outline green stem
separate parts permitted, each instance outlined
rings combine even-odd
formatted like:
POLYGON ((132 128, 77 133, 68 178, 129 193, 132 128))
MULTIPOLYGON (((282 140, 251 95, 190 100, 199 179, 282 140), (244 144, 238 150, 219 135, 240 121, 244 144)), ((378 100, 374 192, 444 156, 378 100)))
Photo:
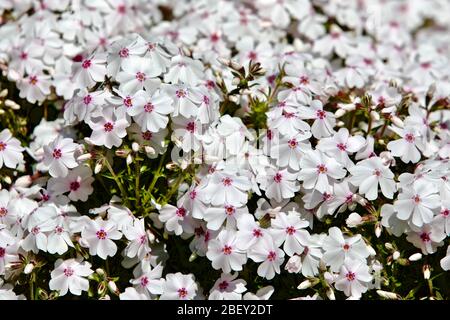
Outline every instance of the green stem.
POLYGON ((140 203, 140 165, 138 160, 136 160, 136 179, 135 184, 136 202, 136 207, 139 207, 140 203))
POLYGON ((107 167, 112 176, 120 190, 123 200, 126 204, 129 207, 128 196, 123 186, 118 177, 115 173, 111 165, 106 157, 104 157, 104 160, 107 167))
POLYGON ((168 152, 164 153, 160 160, 158 167, 154 175, 151 183, 148 189, 148 191, 145 197, 142 202, 143 205, 146 205, 152 196, 152 192, 154 187, 155 186, 157 181, 162 175, 161 171, 163 167, 166 154, 168 152))
POLYGON ((30 300, 35 300, 34 287, 34 279, 33 274, 30 278, 30 283, 29 281, 30 287, 30 300))

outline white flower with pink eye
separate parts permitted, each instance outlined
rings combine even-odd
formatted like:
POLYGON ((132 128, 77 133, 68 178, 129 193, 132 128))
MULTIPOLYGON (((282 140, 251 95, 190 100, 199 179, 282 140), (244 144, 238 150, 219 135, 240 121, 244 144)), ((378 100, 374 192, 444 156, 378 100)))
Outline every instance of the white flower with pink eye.
POLYGON ((342 128, 331 137, 321 139, 318 144, 317 149, 332 157, 349 169, 354 163, 350 160, 349 155, 358 151, 365 145, 365 141, 364 137, 360 136, 350 136, 349 132, 346 128, 342 128))
POLYGON ((4 277, 6 269, 12 263, 13 263, 20 260, 18 253, 19 243, 18 242, 2 247, 0 245, 0 275, 4 277))
POLYGON ((335 132, 333 128, 336 122, 334 114, 330 112, 323 110, 323 103, 319 100, 313 100, 308 108, 304 106, 299 107, 299 117, 302 119, 314 119, 314 123, 311 127, 311 132, 315 138, 328 137, 335 132))
POLYGON ((16 241, 16 240, 12 235, 9 229, 6 225, 0 224, 0 247, 3 248, 4 248, 15 243, 16 241))
POLYGON ((244 214, 237 222, 237 229, 238 227, 236 246, 241 250, 247 250, 252 247, 262 239, 269 236, 267 230, 260 227, 260 226, 255 220, 254 216, 250 214, 244 214))
POLYGON ((148 131, 153 132, 157 132, 161 129, 166 128, 169 120, 168 116, 174 109, 173 104, 173 100, 163 92, 158 91, 151 95, 146 91, 138 91, 137 95, 141 98, 137 100, 133 108, 127 109, 127 113, 132 116, 135 121, 141 128, 142 132, 148 131))
POLYGON ((173 126, 172 140, 175 140, 176 145, 182 148, 184 152, 194 151, 198 151, 201 146, 201 140, 203 137, 201 134, 201 130, 202 124, 195 118, 187 118, 180 116, 178 117, 172 118, 172 128, 173 126))
POLYGON ((102 112, 101 116, 93 118, 89 125, 93 131, 89 139, 93 144, 100 146, 104 146, 110 149, 114 146, 119 147, 122 143, 122 139, 127 135, 126 128, 130 125, 126 115, 125 110, 121 109, 116 109, 109 107, 105 107, 102 112))
POLYGON ((228 204, 223 204, 225 205, 216 207, 212 206, 206 209, 203 215, 203 219, 207 222, 207 228, 213 230, 219 230, 226 220, 226 228, 231 228, 235 229, 237 221, 244 215, 249 214, 247 206, 240 207, 236 207, 228 204))
POLYGON ((324 254, 322 258, 325 263, 330 266, 332 271, 338 271, 346 258, 357 260, 365 261, 370 253, 360 234, 352 237, 344 237, 341 230, 336 227, 329 228, 329 235, 323 240, 323 246, 324 254))
POLYGON ((222 273, 221 277, 217 280, 214 285, 211 289, 208 298, 210 300, 242 300, 242 293, 246 291, 246 281, 242 279, 235 279, 240 275, 236 272, 237 273, 231 274, 222 273))
POLYGON ((198 286, 196 282, 193 274, 188 274, 186 275, 178 272, 174 274, 172 273, 166 275, 163 289, 163 293, 160 297, 160 300, 192 300, 196 298, 197 294, 198 286))
POLYGON ((17 165, 23 162, 23 155, 22 153, 25 149, 21 145, 20 141, 13 137, 9 129, 5 129, 0 132, 0 169, 4 165, 9 168, 16 168, 17 165))
POLYGON ((416 247, 421 249, 424 255, 436 253, 438 247, 440 247, 444 244, 443 240, 445 240, 447 236, 444 231, 444 226, 440 222, 440 221, 435 219, 430 224, 425 224, 420 228, 416 228, 408 232, 406 239, 410 242, 416 247))
POLYGON ((68 176, 69 170, 67 170, 79 166, 75 159, 75 152, 78 146, 71 138, 63 138, 60 134, 54 141, 47 145, 43 145, 44 155, 44 164, 49 168, 49 172, 52 177, 61 178, 68 176))
POLYGON ((395 191, 396 191, 396 186, 393 172, 386 166, 382 162, 381 158, 377 157, 373 157, 366 159, 359 162, 354 166, 348 169, 352 176, 349 178, 349 182, 356 186, 359 186, 359 193, 364 195, 369 200, 375 200, 378 196, 378 186, 380 186, 382 194, 387 198, 392 199, 395 191))
POLYGON ((199 107, 203 101, 203 96, 198 88, 191 87, 187 85, 171 85, 163 84, 162 87, 162 91, 166 93, 173 101, 174 107, 173 116, 181 115, 186 118, 194 117, 198 117, 199 107))
POLYGON ((394 208, 397 213, 397 218, 401 220, 407 220, 413 225, 420 228, 424 224, 430 223, 432 221, 435 214, 440 206, 440 198, 435 189, 431 187, 426 183, 416 183, 403 189, 394 203, 394 208))
MULTIPOLYGON (((444 226, 444 230, 447 235, 450 236, 450 200, 442 200, 442 203, 440 213, 435 219, 441 223, 444 226)), ((1 209, 1 199, 0 201, 0 211, 1 209)), ((1 191, 0 193, 0 200, 1 198, 1 191)))
POLYGON ((171 65, 168 72, 165 74, 164 79, 165 82, 175 84, 182 83, 192 85, 194 86, 198 84, 203 77, 203 64, 198 60, 194 60, 188 57, 180 55, 176 55, 171 60, 171 65))
POLYGON ((269 280, 273 279, 275 275, 280 273, 280 267, 284 260, 285 255, 284 251, 277 247, 273 241, 272 237, 267 237, 253 246, 251 251, 249 253, 249 258, 258 263, 262 262, 259 266, 257 270, 258 275, 265 278, 269 280))
POLYGON ((248 178, 245 175, 239 176, 232 172, 223 171, 223 172, 216 171, 211 176, 209 182, 201 187, 204 192, 204 202, 209 203, 215 206, 225 205, 226 204, 238 207, 247 203, 248 196, 247 191, 251 189, 251 184, 248 178))
POLYGON ((346 296, 356 298, 360 298, 362 294, 368 290, 369 283, 371 282, 373 278, 369 272, 369 268, 366 263, 366 262, 358 260, 347 259, 341 267, 338 277, 335 283, 336 290, 343 291, 346 296))
POLYGON ((301 160, 300 171, 298 177, 299 180, 303 181, 303 187, 306 189, 314 189, 322 193, 326 192, 328 190, 333 179, 340 179, 346 176, 346 171, 341 164, 334 159, 327 156, 323 153, 317 150, 312 151, 308 151, 301 160))
POLYGON ((238 271, 242 270, 242 265, 246 264, 247 258, 245 252, 237 248, 236 241, 237 243, 236 232, 232 230, 227 230, 223 229, 218 235, 216 239, 210 240, 208 246, 208 250, 206 254, 207 258, 212 262, 212 267, 217 270, 222 269, 222 271, 230 274, 231 270, 238 271))
POLYGON ((151 249, 149 245, 149 233, 145 230, 145 226, 144 219, 135 219, 133 225, 128 227, 123 230, 125 237, 130 241, 125 249, 125 253, 127 257, 131 258, 138 257, 141 261, 147 253, 151 252, 151 249))
POLYGON ((423 141, 424 137, 422 137, 418 131, 413 127, 408 127, 401 129, 394 127, 390 128, 402 138, 400 139, 387 143, 387 149, 391 152, 394 157, 399 157, 405 163, 416 163, 420 160, 421 156, 420 151, 425 151, 425 145, 423 141))
POLYGON ((43 74, 42 71, 33 71, 25 77, 23 79, 19 79, 16 83, 20 91, 19 97, 25 98, 31 103, 41 102, 47 98, 45 97, 51 93, 50 89, 51 85, 50 76, 43 74))
POLYGON ((257 181, 260 185, 260 188, 265 191, 265 195, 270 199, 274 199, 275 201, 280 202, 284 199, 288 199, 294 196, 297 191, 301 188, 296 180, 297 174, 295 173, 291 173, 286 169, 278 171, 272 168, 268 168, 265 173, 257 176, 257 181))
POLYGON ((105 96, 107 96, 106 91, 100 91, 90 92, 85 89, 81 89, 76 96, 67 102, 64 106, 64 118, 68 124, 74 124, 79 121, 89 123, 93 115, 98 112, 100 105, 104 104, 105 96))
POLYGON ((299 215, 295 211, 291 211, 287 216, 285 212, 279 212, 276 216, 276 218, 271 220, 271 228, 269 231, 271 234, 277 247, 284 243, 283 249, 287 255, 291 256, 295 254, 302 254, 309 241, 310 235, 304 228, 308 227, 309 223, 305 220, 301 220, 299 215))
POLYGON ((142 292, 150 297, 150 295, 161 295, 164 291, 164 285, 165 279, 161 278, 162 274, 163 268, 160 263, 158 265, 149 271, 144 273, 139 277, 129 281, 134 285, 138 292, 142 292))
POLYGON ((277 165, 283 168, 288 167, 296 171, 300 170, 300 165, 301 159, 307 151, 311 150, 311 146, 309 142, 302 141, 311 137, 310 132, 309 135, 299 134, 292 136, 287 136, 283 137, 279 140, 279 144, 273 144, 272 146, 270 156, 277 159, 277 165))
POLYGON ((139 292, 133 287, 129 287, 125 289, 125 291, 119 294, 119 299, 122 300, 150 300, 150 298, 144 293, 139 292))
POLYGON ((91 268, 91 264, 89 262, 75 259, 70 259, 66 260, 58 259, 55 263, 55 269, 51 273, 51 278, 49 282, 49 286, 50 290, 58 290, 60 296, 64 296, 69 292, 75 295, 81 295, 82 291, 88 291, 89 287, 89 282, 86 278, 94 272, 91 268))
POLYGON ((48 184, 48 188, 52 191, 54 195, 59 195, 64 193, 69 192, 68 196, 70 200, 75 201, 87 201, 88 197, 92 194, 94 190, 92 186, 94 179, 92 176, 92 171, 89 166, 81 165, 76 168, 72 170, 70 170, 67 176, 62 178, 50 178, 48 184))
POLYGON ((86 227, 81 231, 82 243, 88 247, 90 255, 97 255, 101 258, 105 260, 109 256, 114 256, 117 251, 117 245, 111 240, 118 240, 122 238, 122 233, 118 231, 116 226, 114 222, 99 218, 95 220, 90 220, 86 227))
POLYGON ((79 88, 90 88, 94 86, 98 82, 103 82, 106 74, 106 58, 104 53, 98 53, 90 56, 80 62, 76 64, 74 74, 74 80, 79 88))
POLYGON ((143 38, 137 37, 134 41, 130 41, 130 39, 120 39, 114 42, 109 46, 107 64, 107 74, 111 76, 116 77, 117 74, 123 61, 132 57, 141 55, 145 53, 146 49, 143 38))
POLYGON ((192 224, 192 219, 187 209, 180 205, 177 207, 169 204, 165 204, 159 211, 160 213, 158 217, 161 222, 165 223, 165 227, 169 232, 173 232, 177 235, 181 235, 184 232, 188 232, 193 231, 192 224))
POLYGON ((160 76, 158 70, 152 68, 151 61, 147 58, 136 56, 134 56, 129 58, 122 61, 121 67, 122 71, 117 74, 116 79, 120 84, 119 90, 128 94, 133 94, 136 92, 145 88, 149 92, 154 92, 156 88, 160 85, 161 81, 155 77, 160 76))

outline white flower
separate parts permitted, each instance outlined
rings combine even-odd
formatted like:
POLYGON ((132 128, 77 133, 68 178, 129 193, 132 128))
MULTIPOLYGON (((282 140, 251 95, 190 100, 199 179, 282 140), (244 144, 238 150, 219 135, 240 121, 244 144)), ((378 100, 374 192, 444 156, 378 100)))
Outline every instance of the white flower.
POLYGON ((203 67, 202 63, 198 60, 194 60, 188 57, 180 55, 172 57, 171 66, 168 72, 164 77, 164 81, 176 84, 181 82, 187 84, 191 85, 195 85, 199 83, 200 79, 203 78, 203 67))
POLYGON ((403 162, 407 163, 409 162, 416 163, 420 160, 421 156, 420 150, 426 149, 422 140, 423 139, 414 127, 408 127, 404 129, 399 129, 392 126, 392 130, 402 137, 401 139, 389 142, 387 145, 388 151, 389 149, 394 157, 400 157, 403 162))
POLYGON ((109 256, 114 256, 117 251, 117 245, 111 240, 118 240, 122 237, 122 233, 118 231, 116 225, 111 221, 103 220, 99 218, 95 220, 90 220, 86 227, 82 230, 81 235, 83 243, 86 243, 86 245, 89 249, 89 253, 92 255, 97 255, 101 258, 105 260, 109 256))
POLYGON ((225 221, 226 219, 226 228, 236 228, 236 221, 239 221, 240 217, 248 214, 248 210, 246 206, 242 207, 236 207, 232 205, 225 204, 224 206, 218 207, 210 207, 206 209, 203 215, 205 220, 207 224, 208 229, 215 230, 219 230, 225 221))
POLYGON ((66 177, 69 171, 68 169, 74 168, 78 166, 78 164, 75 159, 75 152, 78 146, 71 138, 63 138, 62 136, 58 136, 58 138, 49 144, 43 147, 44 153, 44 164, 49 168, 49 172, 52 177, 66 177))
POLYGON ((249 254, 249 258, 256 262, 262 262, 259 266, 257 270, 258 275, 265 278, 269 280, 273 279, 275 275, 280 273, 280 267, 284 260, 284 251, 277 247, 271 237, 268 237, 260 241, 254 246, 249 254))
POLYGON ((119 90, 128 94, 132 94, 136 92, 145 88, 149 92, 153 92, 160 84, 160 80, 154 77, 159 76, 159 70, 152 68, 151 60, 149 59, 137 56, 133 56, 122 61, 121 67, 123 71, 119 72, 116 77, 116 80, 120 83, 119 90))
POLYGON ((347 257, 348 258, 355 260, 365 261, 369 255, 369 251, 360 234, 358 235, 344 238, 341 230, 336 227, 329 228, 329 236, 324 239, 323 244, 323 248, 325 252, 322 258, 325 263, 330 266, 332 271, 337 271, 342 265, 347 257))
POLYGON ((349 182, 359 187, 359 192, 365 195, 368 200, 375 200, 378 196, 378 185, 380 185, 382 194, 391 200, 396 189, 394 179, 393 181, 394 175, 390 169, 382 163, 382 160, 378 157, 373 157, 359 162, 353 167, 349 168, 349 172, 353 176, 349 178, 349 182))
POLYGON ((79 88, 90 88, 97 82, 103 82, 106 74, 106 61, 104 53, 98 53, 92 55, 78 63, 75 68, 74 75, 74 80, 79 88))
POLYGON ((301 169, 298 176, 298 179, 303 181, 303 187, 306 189, 314 189, 322 193, 328 190, 332 180, 329 179, 341 179, 346 175, 346 171, 341 164, 334 159, 327 156, 318 150, 308 151, 302 159, 300 164, 301 169))
POLYGON ((297 191, 299 191, 300 187, 296 181, 297 174, 288 172, 288 169, 277 171, 271 168, 266 170, 266 173, 257 176, 257 182, 259 182, 262 190, 265 190, 265 194, 269 199, 273 199, 278 202, 280 202, 284 199, 289 199, 294 196, 297 191))
POLYGON ((15 239, 10 232, 6 225, 0 224, 0 247, 4 248, 15 243, 16 240, 15 239))
POLYGON ((356 298, 360 298, 362 294, 366 292, 368 289, 369 282, 372 280, 372 276, 369 273, 369 268, 364 261, 347 259, 341 267, 338 278, 336 279, 335 286, 337 290, 343 291, 345 295, 351 297, 356 298))
POLYGON ((440 262, 441 267, 446 271, 450 270, 450 244, 447 249, 446 257, 442 258, 440 262))
POLYGON ((208 245, 208 250, 206 254, 207 258, 212 261, 212 267, 217 270, 222 268, 222 271, 230 274, 231 270, 238 271, 242 270, 242 265, 246 264, 247 258, 245 252, 237 248, 236 243, 236 232, 231 230, 227 230, 223 229, 218 235, 217 238, 210 241, 208 245))
POLYGON ((86 261, 81 262, 80 260, 72 259, 65 260, 59 259, 55 263, 55 269, 51 273, 51 278, 49 282, 50 290, 58 290, 60 296, 66 295, 68 291, 75 295, 81 295, 82 291, 88 291, 89 287, 89 282, 86 278, 94 272, 91 268, 91 264, 86 261))
POLYGON ((235 279, 240 275, 236 272, 237 273, 231 274, 222 273, 221 277, 217 280, 214 285, 211 289, 208 298, 210 300, 242 300, 242 293, 246 291, 246 281, 241 279, 235 279))
POLYGON ((124 229, 123 232, 126 238, 130 241, 125 250, 125 254, 130 258, 138 257, 141 261, 145 256, 145 255, 151 251, 149 244, 149 237, 145 229, 144 219, 135 219, 133 226, 130 226, 124 229))
POLYGON ((161 278, 163 269, 159 263, 156 267, 147 272, 145 272, 139 277, 133 280, 130 280, 130 283, 134 284, 138 288, 138 292, 143 292, 147 294, 158 295, 163 293, 164 280, 165 279, 161 278))
POLYGON ((89 166, 81 165, 70 171, 66 177, 58 178, 50 178, 48 184, 48 188, 52 191, 54 195, 59 195, 64 193, 69 192, 68 196, 70 200, 75 201, 81 200, 83 202, 88 200, 89 195, 91 195, 94 190, 92 186, 94 179, 92 176, 92 171, 89 166))
POLYGON ((50 88, 51 84, 50 80, 50 76, 42 74, 42 71, 32 71, 28 76, 24 78, 17 81, 17 86, 20 90, 19 96, 22 98, 26 98, 30 103, 41 102, 47 97, 45 96, 50 94, 50 88))
POLYGON ((118 147, 122 144, 122 140, 127 134, 126 129, 129 125, 129 122, 123 109, 116 109, 109 107, 105 107, 102 112, 102 115, 98 117, 94 117, 89 124, 93 131, 89 139, 96 145, 105 146, 110 149, 114 146, 118 147))
POLYGON ((311 131, 314 137, 318 138, 327 137, 331 135, 334 131, 333 127, 334 127, 336 121, 333 113, 323 110, 323 103, 319 100, 313 100, 308 108, 303 106, 299 108, 299 117, 302 119, 314 119, 315 121, 311 127, 311 131))
POLYGON ((194 275, 190 274, 185 275, 179 272, 174 274, 171 273, 166 275, 166 280, 164 284, 163 293, 160 297, 161 300, 193 300, 197 295, 198 286, 195 280, 194 275))
POLYGON ((270 232, 277 247, 284 243, 283 249, 287 255, 292 256, 295 254, 301 254, 304 250, 309 240, 309 234, 304 228, 308 227, 309 223, 305 220, 301 220, 299 215, 295 211, 291 211, 287 216, 284 212, 279 212, 276 217, 276 218, 271 221, 271 227, 270 232))
POLYGON ((18 164, 23 162, 23 157, 22 153, 24 150, 19 140, 13 137, 9 129, 5 129, 0 132, 0 169, 4 165, 9 168, 15 168, 18 164))
POLYGON ((435 253, 438 247, 442 246, 444 244, 443 241, 446 237, 443 229, 444 226, 436 220, 428 224, 424 224, 422 227, 417 229, 417 231, 413 230, 407 233, 406 239, 410 242, 416 247, 421 249, 424 255, 435 253))
POLYGON ((434 192, 436 191, 425 183, 415 183, 407 189, 405 187, 398 196, 398 198, 394 203, 394 207, 397 213, 397 218, 404 220, 408 220, 415 226, 420 228, 424 224, 430 223, 433 219, 434 213, 440 206, 440 196, 434 192))
POLYGON ((262 239, 269 236, 267 230, 260 227, 254 219, 253 215, 249 214, 244 214, 237 222, 237 227, 238 229, 236 246, 242 250, 247 250, 253 246, 262 239))
POLYGON ((159 211, 160 213, 158 217, 160 221, 165 223, 165 227, 169 232, 173 232, 177 235, 181 235, 184 232, 192 231, 192 219, 189 215, 189 213, 183 206, 176 207, 169 204, 165 204, 159 211))

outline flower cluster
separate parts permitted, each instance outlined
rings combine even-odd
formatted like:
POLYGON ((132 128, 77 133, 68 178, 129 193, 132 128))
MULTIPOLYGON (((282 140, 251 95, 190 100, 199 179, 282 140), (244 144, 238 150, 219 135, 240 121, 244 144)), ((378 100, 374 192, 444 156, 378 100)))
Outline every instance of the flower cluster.
POLYGON ((0 96, 0 170, 0 299, 52 299, 69 294, 99 299, 254 299, 285 298, 294 299, 427 298, 441 299, 450 297, 445 281, 450 269, 450 107, 450 25, 449 20, 450 4, 444 1, 298 0, 143 1, 139 0, 61 1, 42 0, 0 3, 0 62, 3 72, 0 96), (33 110, 39 119, 27 118, 33 110))

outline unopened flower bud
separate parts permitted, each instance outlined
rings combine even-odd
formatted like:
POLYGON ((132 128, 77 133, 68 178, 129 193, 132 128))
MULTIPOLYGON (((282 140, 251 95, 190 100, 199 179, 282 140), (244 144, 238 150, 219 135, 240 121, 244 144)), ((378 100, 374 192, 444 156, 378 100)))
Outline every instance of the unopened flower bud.
POLYGON ((423 271, 424 279, 426 280, 430 279, 431 272, 430 267, 430 265, 426 264, 423 267, 423 271))
POLYGON ((403 122, 400 118, 396 116, 392 116, 391 119, 392 123, 401 128, 405 127, 403 122))
POLYGON ((335 117, 337 118, 341 117, 346 114, 346 110, 342 109, 338 109, 335 113, 335 117))
POLYGON ((4 176, 3 179, 7 184, 12 184, 12 180, 10 176, 4 176))
POLYGON ((33 271, 34 267, 35 267, 33 263, 28 263, 25 267, 23 272, 25 273, 23 274, 29 274, 33 271))
POLYGON ((308 280, 306 280, 302 282, 298 285, 297 289, 302 290, 309 288, 312 286, 312 282, 311 281, 307 279, 308 280))
POLYGON ((382 230, 382 226, 380 222, 377 222, 375 225, 375 234, 378 239, 381 235, 382 230))
POLYGON ((124 158, 128 156, 129 152, 129 150, 121 149, 119 149, 115 151, 115 155, 119 157, 124 158))
POLYGON ((8 94, 8 89, 3 89, 0 93, 0 98, 3 98, 7 96, 8 94))
POLYGON ((131 154, 128 154, 127 158, 126 156, 126 162, 129 166, 133 161, 133 156, 132 158, 131 154))
POLYGON ((352 199, 353 202, 357 202, 359 204, 364 207, 367 205, 367 200, 361 196, 357 194, 353 194, 352 199))
POLYGON ((231 60, 229 64, 229 66, 233 69, 237 71, 239 71, 243 69, 243 66, 235 61, 231 60))
POLYGON ((100 282, 98 285, 97 290, 97 294, 101 296, 104 294, 105 294, 107 288, 104 282, 100 282))
POLYGON ((144 148, 145 152, 149 155, 153 155, 157 153, 156 152, 155 149, 149 146, 145 146, 144 148))
POLYGON ((393 260, 397 260, 400 256, 400 252, 399 251, 395 251, 393 254, 393 260))
POLYGON ((114 283, 116 282, 110 281, 108 283, 108 289, 109 289, 111 293, 118 295, 119 291, 116 284, 114 283))
POLYGON ((422 254, 420 253, 416 253, 412 255, 407 259, 412 262, 420 260, 422 258, 422 254))
POLYGON ((370 116, 373 121, 378 121, 380 120, 380 116, 378 112, 372 110, 370 113, 370 116))
POLYGON ((338 126, 336 127, 344 127, 345 125, 346 124, 342 121, 338 121, 336 125, 338 126))
POLYGON ((385 246, 387 249, 392 251, 393 249, 394 251, 394 247, 391 243, 387 242, 386 241, 385 246))
POLYGON ((190 256, 189 258, 189 262, 193 262, 198 256, 194 251, 190 256))
POLYGON ((139 144, 137 142, 133 142, 132 145, 132 149, 134 152, 138 152, 140 148, 139 144))
POLYGON ((5 106, 6 106, 14 110, 18 110, 22 107, 14 101, 8 99, 4 101, 5 106))
POLYGON ((86 161, 91 159, 92 158, 92 154, 90 153, 87 153, 83 154, 77 157, 77 161, 80 162, 86 161))
POLYGON ((232 80, 232 85, 236 86, 239 85, 240 81, 241 81, 238 77, 234 77, 232 80))
POLYGON ((336 299, 335 297, 334 290, 330 287, 328 287, 326 293, 327 297, 331 300, 335 300, 336 299))
POLYGON ((380 297, 391 300, 398 300, 402 298, 397 294, 392 292, 389 292, 381 290, 377 290, 377 293, 380 297))
POLYGON ((97 268, 95 272, 100 276, 102 277, 105 276, 105 271, 103 269, 99 268, 97 268))
POLYGON ((362 217, 357 213, 356 212, 352 212, 346 220, 346 222, 347 226, 351 228, 356 227, 361 224, 363 223, 362 217))
POLYGON ((17 179, 14 184, 15 187, 20 187, 25 188, 29 186, 32 182, 32 180, 30 176, 28 175, 24 175, 26 176, 22 176, 17 179))
POLYGON ((103 163, 102 161, 98 161, 95 166, 94 169, 94 173, 97 174, 101 171, 103 167, 103 163))

